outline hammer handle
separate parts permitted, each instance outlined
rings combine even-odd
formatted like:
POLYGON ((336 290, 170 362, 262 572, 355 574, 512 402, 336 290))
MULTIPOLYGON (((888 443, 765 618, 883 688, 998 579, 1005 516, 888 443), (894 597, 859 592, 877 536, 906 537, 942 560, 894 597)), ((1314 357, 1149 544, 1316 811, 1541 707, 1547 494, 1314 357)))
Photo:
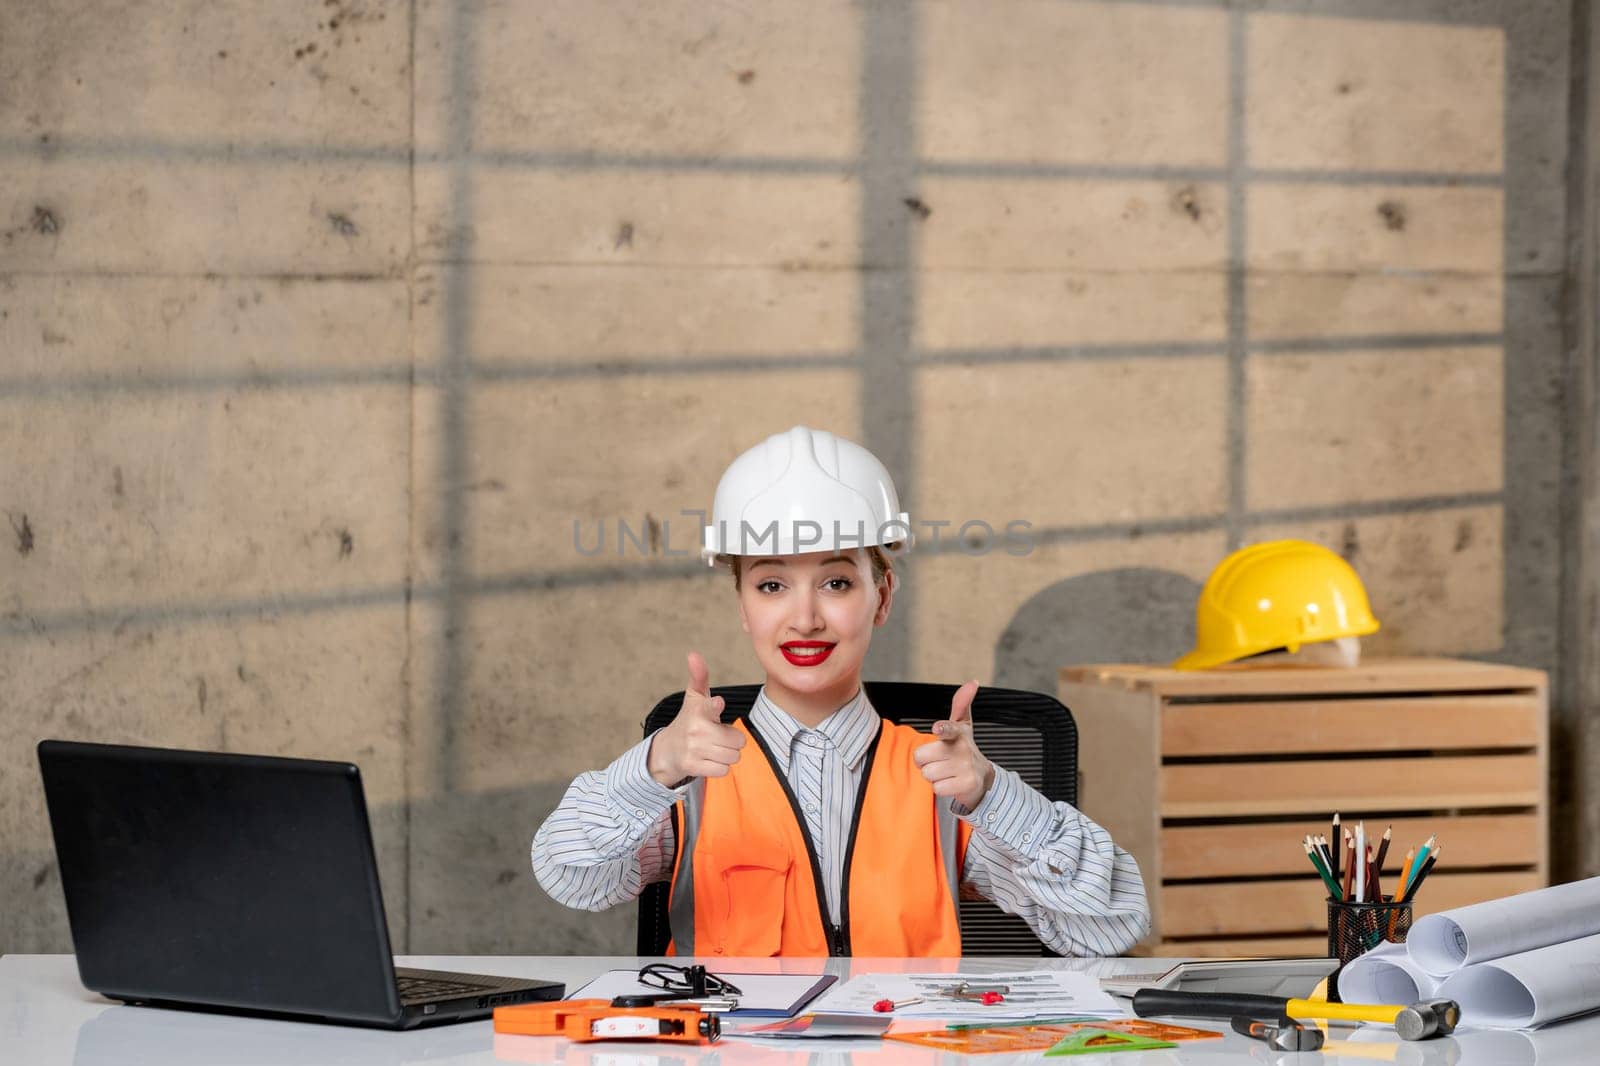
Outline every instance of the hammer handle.
POLYGON ((1397 1017, 1405 1008, 1399 1005, 1335 1003, 1292 999, 1288 1002, 1287 1015, 1292 1018, 1358 1021, 1394 1024, 1397 1017))
POLYGON ((1250 994, 1190 992, 1146 988, 1138 990, 1133 998, 1133 1009, 1139 1016, 1180 1016, 1204 1018, 1222 1018, 1243 1017, 1261 1019, 1295 1018, 1367 1021, 1392 1024, 1403 1008, 1395 1005, 1333 1003, 1250 994))
POLYGON ((1205 1018, 1225 1018, 1243 1017, 1259 1019, 1277 1019, 1286 1017, 1287 998, 1253 994, 1194 992, 1146 988, 1136 991, 1132 1004, 1135 1013, 1141 1017, 1174 1016, 1205 1018))

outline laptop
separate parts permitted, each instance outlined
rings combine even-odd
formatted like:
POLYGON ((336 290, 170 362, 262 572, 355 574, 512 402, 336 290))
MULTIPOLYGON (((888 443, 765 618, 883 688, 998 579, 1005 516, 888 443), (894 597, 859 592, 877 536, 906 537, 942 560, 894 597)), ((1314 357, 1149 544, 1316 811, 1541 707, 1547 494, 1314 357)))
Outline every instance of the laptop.
POLYGON ((122 1002, 288 1017, 394 1029, 487 1017, 496 1006, 562 998, 564 986, 557 982, 396 968, 393 961, 359 769, 350 763, 44 740, 37 748, 80 977, 86 988, 122 1002))

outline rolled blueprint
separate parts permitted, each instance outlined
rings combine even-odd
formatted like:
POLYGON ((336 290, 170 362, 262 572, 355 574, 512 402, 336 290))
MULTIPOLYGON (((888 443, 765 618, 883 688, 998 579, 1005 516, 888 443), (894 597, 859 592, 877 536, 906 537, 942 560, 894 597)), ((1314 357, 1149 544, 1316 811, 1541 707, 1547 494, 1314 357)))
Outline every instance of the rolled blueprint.
POLYGON ((1424 970, 1441 978, 1452 974, 1465 966, 1600 933, 1600 876, 1444 911, 1417 919, 1407 937, 1410 958, 1424 970))
POLYGON ((1406 944, 1384 942, 1346 965, 1338 977, 1339 994, 1342 1001, 1354 1003, 1409 1004, 1433 997, 1439 985, 1439 979, 1422 970, 1409 956, 1406 944))
POLYGON ((1461 1006, 1463 1024, 1476 1027, 1519 1028, 1536 1027, 1550 1021, 1600 1009, 1600 935, 1594 935, 1470 965, 1442 981, 1436 995, 1456 1000, 1461 1006))

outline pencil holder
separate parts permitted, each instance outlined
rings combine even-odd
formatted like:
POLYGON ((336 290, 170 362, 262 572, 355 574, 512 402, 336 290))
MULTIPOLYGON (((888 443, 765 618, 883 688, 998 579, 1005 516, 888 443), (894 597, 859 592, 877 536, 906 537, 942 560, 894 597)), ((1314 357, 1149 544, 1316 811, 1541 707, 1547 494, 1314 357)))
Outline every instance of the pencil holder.
MULTIPOLYGON (((1413 918, 1412 903, 1392 901, 1360 903, 1329 898, 1328 903, 1328 955, 1338 959, 1340 971, 1350 962, 1384 942, 1405 943, 1413 918)), ((1337 1001, 1337 970, 1329 979, 1328 998, 1337 1001)))

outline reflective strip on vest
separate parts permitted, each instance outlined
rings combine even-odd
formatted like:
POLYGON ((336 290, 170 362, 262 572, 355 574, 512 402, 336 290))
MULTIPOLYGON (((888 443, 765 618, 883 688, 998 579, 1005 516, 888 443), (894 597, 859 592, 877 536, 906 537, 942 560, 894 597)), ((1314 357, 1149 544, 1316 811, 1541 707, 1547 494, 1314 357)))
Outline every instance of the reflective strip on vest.
POLYGON ((962 824, 951 808, 952 800, 942 799, 936 802, 939 846, 951 899, 956 902, 959 917, 959 886, 962 869, 963 851, 960 847, 959 830, 962 824))
POLYGON ((670 948, 672 954, 693 956, 695 949, 694 926, 694 870, 693 857, 694 843, 698 838, 705 791, 704 779, 695 779, 677 808, 678 833, 675 868, 669 902, 670 948))

